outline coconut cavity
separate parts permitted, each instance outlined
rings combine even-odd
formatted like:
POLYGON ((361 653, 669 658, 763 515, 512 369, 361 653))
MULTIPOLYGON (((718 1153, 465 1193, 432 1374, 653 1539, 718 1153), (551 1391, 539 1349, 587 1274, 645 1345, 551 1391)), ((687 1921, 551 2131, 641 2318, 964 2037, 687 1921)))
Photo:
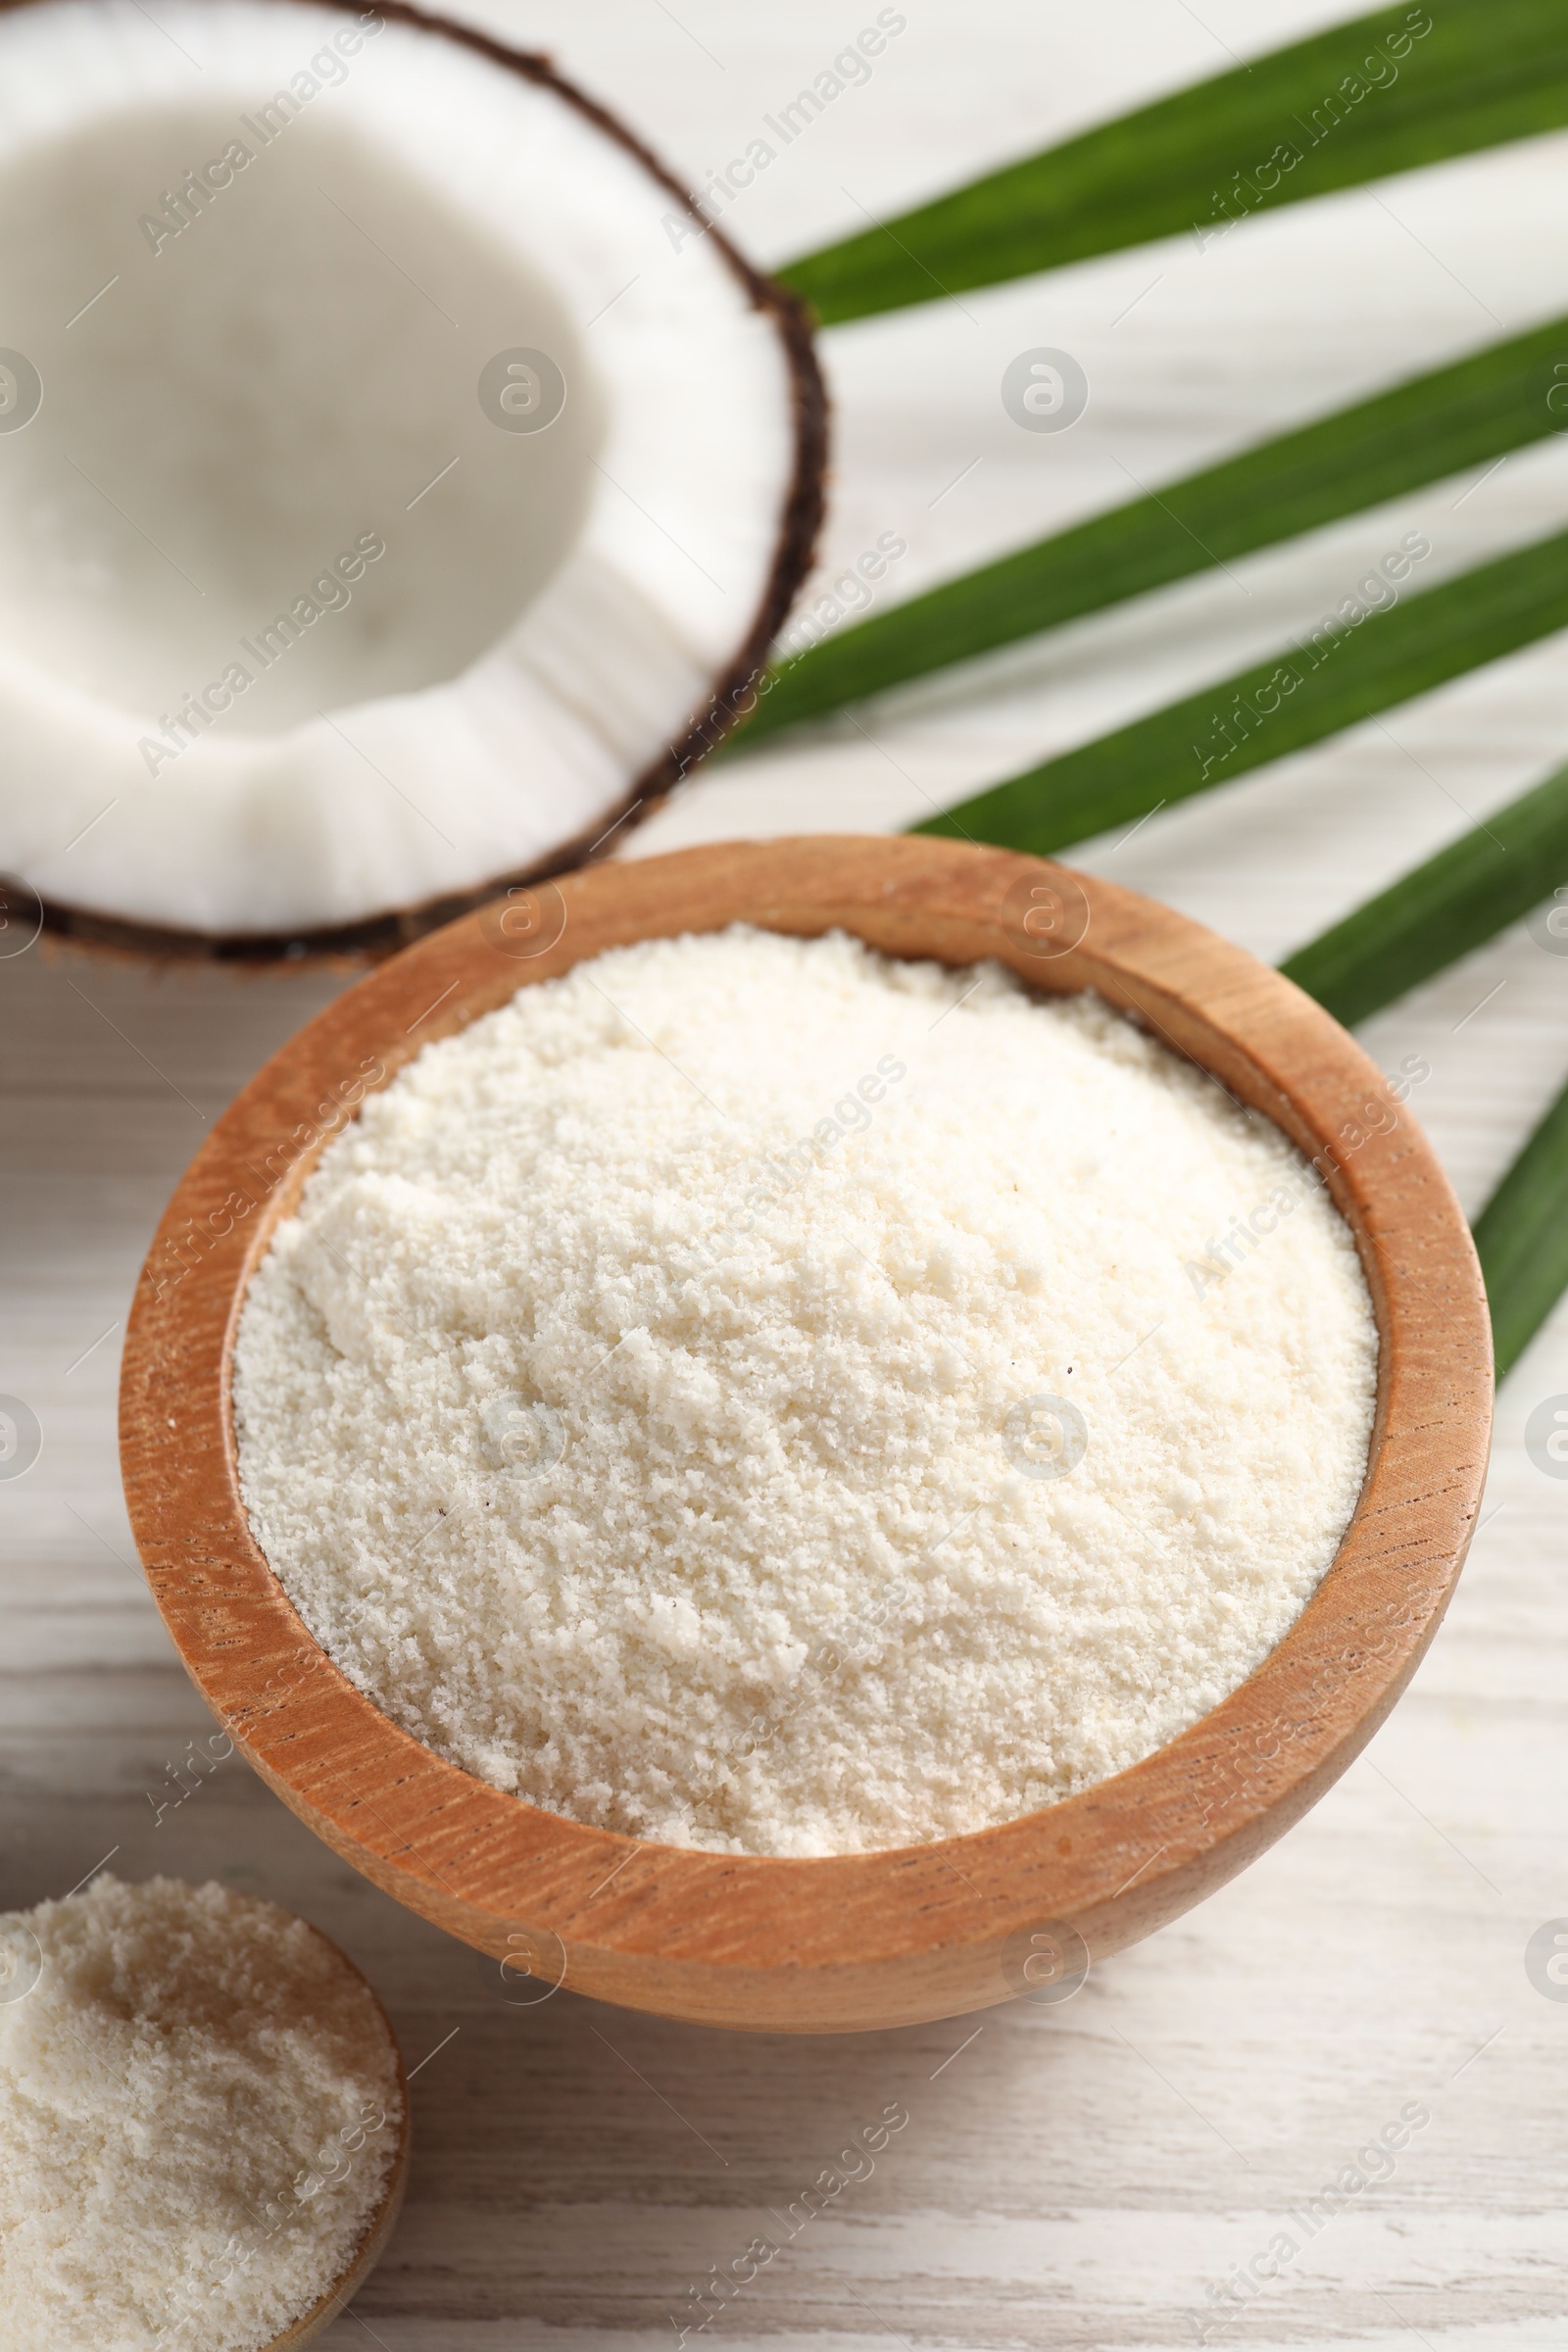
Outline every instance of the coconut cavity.
POLYGON ((8 333, 32 359, 48 391, 35 422, 0 453, 0 620, 10 647, 57 682, 120 706, 150 733, 237 665, 231 727, 271 736, 323 709, 452 680, 499 640, 554 576, 579 534, 603 428, 603 397, 564 306, 524 257, 325 109, 324 96, 298 117, 205 105, 119 118, 46 145, 0 175, 0 216, 36 224, 0 263, 8 333), (541 348, 555 358, 572 392, 552 427, 525 435, 496 429, 473 391, 489 356, 509 346, 541 348))
POLYGON ((154 21, 131 0, 38 0, 0 15, 0 208, 29 226, 0 257, 0 865, 62 905, 135 922, 240 936, 340 928, 485 885, 607 825, 754 640, 777 580, 798 462, 799 369, 773 318, 643 161, 562 93, 439 33, 279 0, 171 0, 154 21))

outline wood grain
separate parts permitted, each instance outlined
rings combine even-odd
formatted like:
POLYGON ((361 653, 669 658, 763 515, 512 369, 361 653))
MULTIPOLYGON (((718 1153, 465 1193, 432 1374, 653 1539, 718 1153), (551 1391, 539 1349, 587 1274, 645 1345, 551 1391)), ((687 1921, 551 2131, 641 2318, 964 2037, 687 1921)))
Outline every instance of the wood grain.
POLYGON ((1097 1958, 1139 1939, 1221 1885, 1300 1818, 1382 1722, 1433 1636, 1464 1557, 1486 1470, 1491 1384, 1486 1309, 1466 1227, 1435 1156, 1407 1118, 1376 1134, 1356 1114, 1388 1095, 1359 1047, 1278 974, 1166 908, 1084 874, 960 844, 838 837, 703 849, 563 879, 461 920, 371 975, 302 1031, 241 1094, 188 1169, 153 1243, 128 1327, 122 1392, 122 1457, 131 1520, 159 1608, 201 1692, 265 1778, 332 1847, 381 1887, 468 1942, 610 2002, 712 2024, 802 2032, 844 2031, 951 2015, 1012 1998, 1033 1934, 1066 1922, 1097 1958), (886 951, 964 963, 989 955, 1056 992, 1091 987, 1150 1024, 1319 1158, 1363 1252, 1382 1337, 1378 1413, 1366 1487, 1332 1570, 1293 1631, 1243 1688, 1186 1734, 1130 1771, 1038 1814, 965 1838, 867 1855, 803 1860, 723 1856, 639 1842, 561 1819, 491 1789, 424 1749, 353 1690, 313 1642, 252 1541, 238 1494, 228 1386, 233 1331, 249 1275, 329 1136, 414 1054, 533 983, 615 944, 744 919, 807 936, 840 925, 886 951), (1073 934, 1081 943, 1045 957, 1021 921, 1037 885, 1073 934))

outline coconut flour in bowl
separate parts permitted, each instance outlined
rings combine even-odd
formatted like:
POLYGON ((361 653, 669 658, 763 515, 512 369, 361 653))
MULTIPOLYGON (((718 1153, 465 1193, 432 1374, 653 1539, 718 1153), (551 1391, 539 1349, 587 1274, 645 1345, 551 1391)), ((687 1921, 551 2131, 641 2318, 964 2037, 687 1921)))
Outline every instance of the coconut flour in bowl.
POLYGON ((1294 1622, 1332 1561, 1364 1479, 1376 1394, 1377 1327, 1352 1238, 1314 1172, 1275 1126, 1094 997, 1036 999, 1004 969, 889 960, 842 934, 808 942, 739 927, 609 952, 422 1051, 330 1146, 251 1283, 232 1367, 242 1489, 256 1538, 311 1632, 353 1683, 416 1739, 497 1788, 582 1822, 682 1845, 781 1856, 859 1851, 986 1829, 1065 1796, 1149 1755, 1237 1688, 1294 1622))

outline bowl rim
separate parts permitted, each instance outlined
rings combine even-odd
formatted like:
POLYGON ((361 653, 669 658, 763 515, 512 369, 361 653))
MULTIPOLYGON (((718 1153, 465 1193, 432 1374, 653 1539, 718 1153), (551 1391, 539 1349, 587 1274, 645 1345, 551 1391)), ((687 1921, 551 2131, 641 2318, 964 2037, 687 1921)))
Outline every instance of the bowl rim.
POLYGON ((496 900, 377 967, 296 1033, 245 1087, 197 1152, 158 1228, 129 1315, 121 1395, 122 1459, 130 1523, 164 1622, 204 1698, 264 1778, 347 1860, 403 1902, 540 1982, 704 2023, 826 2032, 954 2014, 1024 1993, 1050 2001, 1085 1963, 1150 1933, 1243 1868, 1324 1793, 1385 1718, 1430 1642, 1463 1563, 1486 1474, 1492 1393, 1492 1339, 1469 1227, 1429 1144, 1361 1047, 1283 975, 1168 907, 1085 873, 1009 852, 934 838, 830 835, 721 844, 595 867, 496 900), (476 1781, 394 1725, 334 1667, 294 1611, 252 1536, 239 1494, 228 1375, 239 1310, 252 1272, 328 1141, 421 1047, 610 946, 740 920, 806 937, 842 927, 889 953, 963 964, 991 956, 1050 993, 1095 988, 1267 1115, 1315 1162, 1355 1234, 1379 1324, 1378 1397, 1365 1485, 1334 1562, 1293 1627, 1244 1684, 1184 1733, 1124 1772, 1030 1815, 956 1838, 829 1858, 754 1857, 668 1846, 571 1822, 476 1781))

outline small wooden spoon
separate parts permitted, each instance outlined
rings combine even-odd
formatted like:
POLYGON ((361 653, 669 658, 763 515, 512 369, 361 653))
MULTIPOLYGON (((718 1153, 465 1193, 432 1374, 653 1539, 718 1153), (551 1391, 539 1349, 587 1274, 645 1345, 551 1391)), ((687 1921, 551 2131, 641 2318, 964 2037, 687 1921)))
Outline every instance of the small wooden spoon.
POLYGON ((398 2151, 381 2199, 370 2218, 364 2236, 344 2275, 300 2317, 268 2342, 263 2352, 294 2352, 315 2340, 364 2284, 380 2260, 397 2222, 402 2205, 410 2164, 411 2140, 409 2110, 406 2091, 398 2151))
MULTIPOLYGON (((266 2343, 262 2352, 294 2352, 315 2340, 364 2284, 383 2255, 401 2211, 410 2167, 412 2144, 411 2110, 408 2084, 399 2051, 396 2067, 401 2105, 398 2143, 381 2197, 369 2216, 363 2235, 344 2273, 303 2314, 266 2343)), ((322 1937, 367 1987, 396 2052, 397 2040, 379 1998, 352 1961, 328 1938, 322 1937)))

